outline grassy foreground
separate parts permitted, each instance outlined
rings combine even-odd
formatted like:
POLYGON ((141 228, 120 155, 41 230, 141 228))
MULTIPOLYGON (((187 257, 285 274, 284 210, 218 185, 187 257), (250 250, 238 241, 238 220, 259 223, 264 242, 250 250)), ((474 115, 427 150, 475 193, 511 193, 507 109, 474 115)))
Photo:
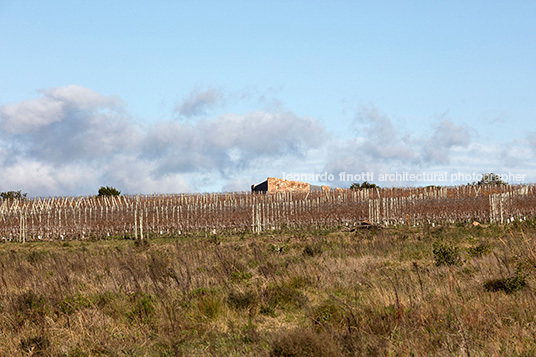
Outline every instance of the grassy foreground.
POLYGON ((163 356, 246 355, 301 356, 384 355, 419 356, 531 356, 536 355, 536 220, 504 226, 485 226, 406 227, 361 230, 272 232, 259 235, 157 238, 142 244, 129 240, 11 243, 0 245, 0 355, 87 356, 163 356))

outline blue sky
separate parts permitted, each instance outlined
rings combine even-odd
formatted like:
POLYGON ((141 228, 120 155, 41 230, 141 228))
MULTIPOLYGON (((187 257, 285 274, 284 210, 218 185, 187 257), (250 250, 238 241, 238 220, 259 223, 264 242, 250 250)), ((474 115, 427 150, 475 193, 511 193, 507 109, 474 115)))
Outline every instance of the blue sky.
MULTIPOLYGON (((376 181, 381 173, 409 172, 470 173, 492 172, 525 174, 525 181, 536 182, 536 131, 534 127, 536 108, 536 3, 528 1, 308 1, 196 1, 128 1, 3 1, 0 8, 0 190, 20 189, 32 196, 93 194, 101 185, 112 185, 127 193, 242 190, 270 175, 374 172, 376 181)), ((460 182, 377 182, 383 186, 396 185, 455 184, 460 182)), ((332 181, 323 183, 346 187, 352 182, 332 181)))

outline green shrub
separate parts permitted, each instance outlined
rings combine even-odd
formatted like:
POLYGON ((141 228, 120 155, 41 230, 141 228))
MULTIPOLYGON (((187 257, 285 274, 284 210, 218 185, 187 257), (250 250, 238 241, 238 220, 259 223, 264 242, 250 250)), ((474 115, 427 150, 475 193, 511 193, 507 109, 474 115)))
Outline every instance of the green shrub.
POLYGON ((448 245, 445 243, 434 242, 433 247, 433 253, 436 266, 447 265, 462 265, 463 261, 459 253, 459 249, 456 247, 448 245))
POLYGON ((91 306, 91 301, 86 297, 85 297, 79 292, 77 295, 68 296, 62 301, 58 305, 59 311, 63 313, 68 315, 72 314, 77 311, 91 306))
POLYGON ((110 186, 105 186, 107 187, 101 186, 99 190, 98 191, 98 196, 118 196, 122 193, 121 192, 114 188, 110 186))
POLYGON ((476 185, 481 186, 479 185, 493 184, 498 186, 502 185, 506 185, 507 183, 503 181, 500 175, 493 173, 485 173, 483 174, 482 175, 482 179, 477 182, 473 182, 473 185, 476 185))
POLYGON ((141 292, 142 293, 134 293, 131 297, 131 301, 132 307, 127 316, 132 323, 136 320, 145 323, 149 323, 155 315, 155 299, 152 295, 141 292))
POLYGON ((484 288, 488 291, 494 292, 501 291, 505 292, 506 294, 510 294, 522 289, 527 285, 527 280, 526 282, 527 275, 523 273, 521 268, 522 267, 518 266, 515 275, 510 277, 497 279, 493 279, 489 280, 484 283, 484 288))
POLYGON ((16 199, 21 200, 26 199, 27 195, 27 193, 22 193, 21 190, 17 190, 19 191, 12 191, 2 192, 0 193, 0 197, 3 199, 16 199))
POLYGON ((491 253, 492 249, 492 248, 489 244, 485 243, 481 243, 476 246, 468 248, 467 251, 468 255, 472 257, 481 257, 484 255, 491 253))
POLYGON ((107 290, 91 296, 90 300, 92 304, 96 305, 100 308, 103 308, 111 303, 118 298, 117 294, 109 290, 107 290))
POLYGON ((30 290, 17 297, 14 302, 14 307, 16 314, 21 320, 23 323, 25 319, 33 322, 39 322, 43 320, 48 311, 48 306, 47 301, 43 295, 34 293, 32 290, 30 290))
POLYGON ((350 187, 351 190, 370 189, 371 188, 380 188, 376 184, 370 183, 366 181, 364 181, 364 182, 360 184, 358 183, 353 183, 350 187))
POLYGON ((231 273, 231 280, 234 282, 241 282, 250 280, 252 277, 252 273, 243 271, 236 271, 231 273))

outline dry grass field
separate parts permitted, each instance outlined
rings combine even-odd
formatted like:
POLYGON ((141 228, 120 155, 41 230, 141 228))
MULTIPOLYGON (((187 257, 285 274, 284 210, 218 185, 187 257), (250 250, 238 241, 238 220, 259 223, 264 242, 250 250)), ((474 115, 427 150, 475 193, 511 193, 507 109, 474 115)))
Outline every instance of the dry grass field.
POLYGON ((532 356, 536 354, 536 219, 502 226, 493 224, 478 226, 464 224, 374 229, 286 230, 258 234, 194 235, 139 240, 123 239, 5 243, 0 245, 0 356, 194 356, 221 355, 290 356, 496 356, 532 356))

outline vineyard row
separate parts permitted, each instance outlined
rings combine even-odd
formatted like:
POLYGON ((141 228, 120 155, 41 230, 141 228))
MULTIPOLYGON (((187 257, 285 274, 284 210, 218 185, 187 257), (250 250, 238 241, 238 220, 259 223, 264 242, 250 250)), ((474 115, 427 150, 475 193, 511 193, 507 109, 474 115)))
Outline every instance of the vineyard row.
POLYGON ((253 194, 247 193, 148 195, 109 197, 66 197, 0 201, 0 238, 4 241, 21 241, 102 238, 117 236, 136 238, 158 235, 176 235, 204 232, 208 233, 253 231, 258 232, 271 229, 310 227, 320 228, 354 224, 365 220, 386 226, 403 224, 416 225, 424 223, 466 222, 474 220, 502 224, 517 219, 536 216, 536 185, 531 185, 506 186, 475 186, 373 189, 355 191, 347 190, 333 190, 329 192, 253 194))

